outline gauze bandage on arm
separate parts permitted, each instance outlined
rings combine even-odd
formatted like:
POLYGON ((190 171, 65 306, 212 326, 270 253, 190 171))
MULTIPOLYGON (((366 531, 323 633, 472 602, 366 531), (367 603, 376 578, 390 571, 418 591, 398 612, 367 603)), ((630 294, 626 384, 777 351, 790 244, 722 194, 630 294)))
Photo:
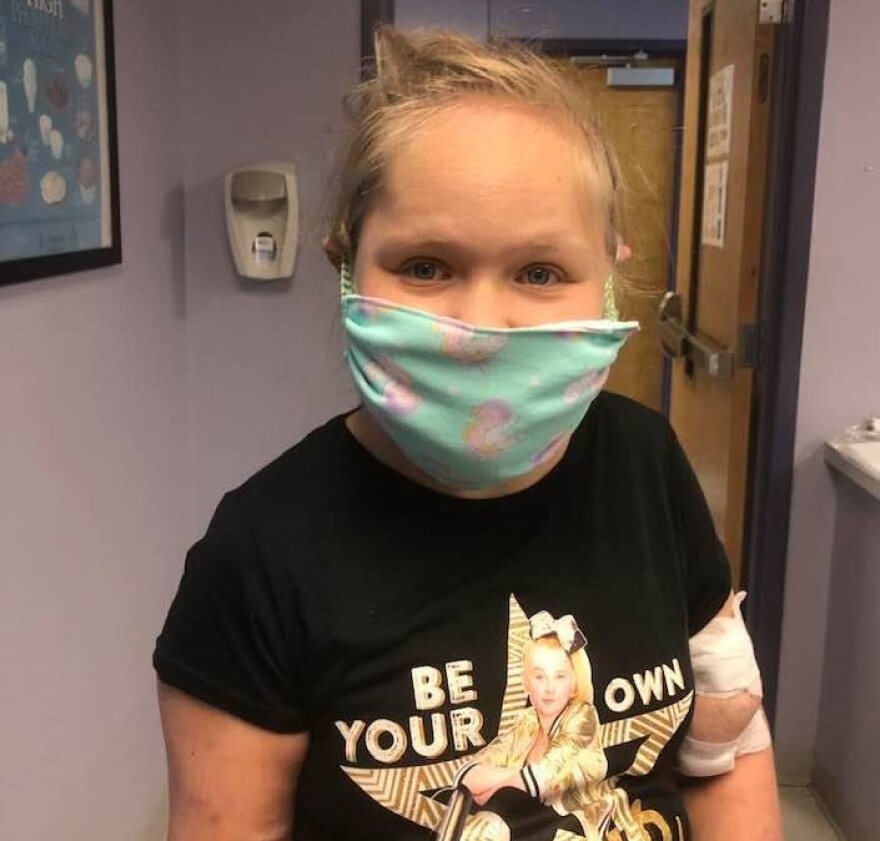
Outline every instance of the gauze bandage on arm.
POLYGON ((747 594, 743 591, 735 596, 733 602, 734 617, 717 616, 696 635, 690 639, 689 645, 696 690, 698 694, 719 698, 732 697, 746 691, 761 699, 763 694, 760 672, 755 658, 753 645, 743 619, 740 606, 747 594))
MULTIPOLYGON (((741 592, 734 597, 732 617, 718 616, 690 640, 690 651, 697 695, 719 699, 733 699, 745 693, 759 699, 763 697, 762 682, 751 639, 742 617, 740 606, 747 593, 741 592)), ((723 742, 712 742, 693 739, 690 735, 686 736, 678 756, 678 769, 686 775, 700 777, 718 775, 732 770, 736 756, 761 751, 771 745, 769 728, 763 711, 760 707, 736 739, 723 742)))

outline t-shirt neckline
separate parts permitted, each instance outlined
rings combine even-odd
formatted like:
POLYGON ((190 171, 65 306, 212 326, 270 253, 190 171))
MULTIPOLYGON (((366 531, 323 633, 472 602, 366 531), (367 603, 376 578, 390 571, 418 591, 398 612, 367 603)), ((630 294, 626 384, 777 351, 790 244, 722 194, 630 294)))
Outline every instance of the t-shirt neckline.
POLYGON ((346 420, 358 407, 337 417, 336 422, 340 424, 347 459, 377 496, 383 497, 388 504, 403 503, 408 511, 414 508, 428 509, 436 514, 445 513, 460 517, 473 517, 486 521, 499 517, 504 518, 536 513, 545 509, 558 490, 572 474, 585 445, 590 420, 596 408, 595 402, 572 435, 565 452, 560 460, 545 476, 526 488, 509 494, 483 499, 461 498, 427 487, 404 475, 380 460, 361 443, 348 428, 346 420))

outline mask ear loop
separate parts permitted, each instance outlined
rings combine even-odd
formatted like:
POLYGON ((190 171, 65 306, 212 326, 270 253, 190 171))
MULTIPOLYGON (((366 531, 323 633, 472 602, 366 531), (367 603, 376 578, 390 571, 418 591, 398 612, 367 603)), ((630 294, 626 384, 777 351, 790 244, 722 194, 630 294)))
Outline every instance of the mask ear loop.
MULTIPOLYGON (((611 272, 606 278, 604 288, 603 311, 603 318, 607 320, 618 321, 620 316, 616 301, 614 276, 611 272)), ((618 235, 614 258, 614 264, 625 262, 632 254, 631 248, 624 243, 620 235, 618 235)))
POLYGON ((343 258, 340 267, 340 285, 341 297, 344 297, 355 294, 355 290, 351 266, 347 258, 343 258))
POLYGON ((603 319, 614 321, 619 321, 619 312, 616 303, 613 274, 609 274, 606 278, 604 288, 603 319))

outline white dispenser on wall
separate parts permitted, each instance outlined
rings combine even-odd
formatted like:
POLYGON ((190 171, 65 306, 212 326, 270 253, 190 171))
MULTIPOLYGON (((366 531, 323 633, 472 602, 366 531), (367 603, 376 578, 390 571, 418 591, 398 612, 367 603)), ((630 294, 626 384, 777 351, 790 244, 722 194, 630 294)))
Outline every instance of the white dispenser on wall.
POLYGON ((262 162, 235 169, 225 176, 225 206, 228 238, 238 273, 243 277, 260 280, 273 280, 292 277, 294 271, 298 231, 298 201, 295 168, 293 164, 278 162, 262 162))

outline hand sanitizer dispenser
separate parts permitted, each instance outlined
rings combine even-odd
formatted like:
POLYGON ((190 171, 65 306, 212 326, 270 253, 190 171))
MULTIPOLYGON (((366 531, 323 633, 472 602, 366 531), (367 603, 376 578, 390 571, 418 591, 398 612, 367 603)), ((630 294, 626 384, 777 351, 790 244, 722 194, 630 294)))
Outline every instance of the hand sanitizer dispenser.
POLYGON ((238 273, 243 277, 261 280, 272 280, 292 277, 294 270, 298 229, 298 204, 295 167, 288 163, 264 162, 236 169, 225 176, 225 205, 228 238, 238 273))

